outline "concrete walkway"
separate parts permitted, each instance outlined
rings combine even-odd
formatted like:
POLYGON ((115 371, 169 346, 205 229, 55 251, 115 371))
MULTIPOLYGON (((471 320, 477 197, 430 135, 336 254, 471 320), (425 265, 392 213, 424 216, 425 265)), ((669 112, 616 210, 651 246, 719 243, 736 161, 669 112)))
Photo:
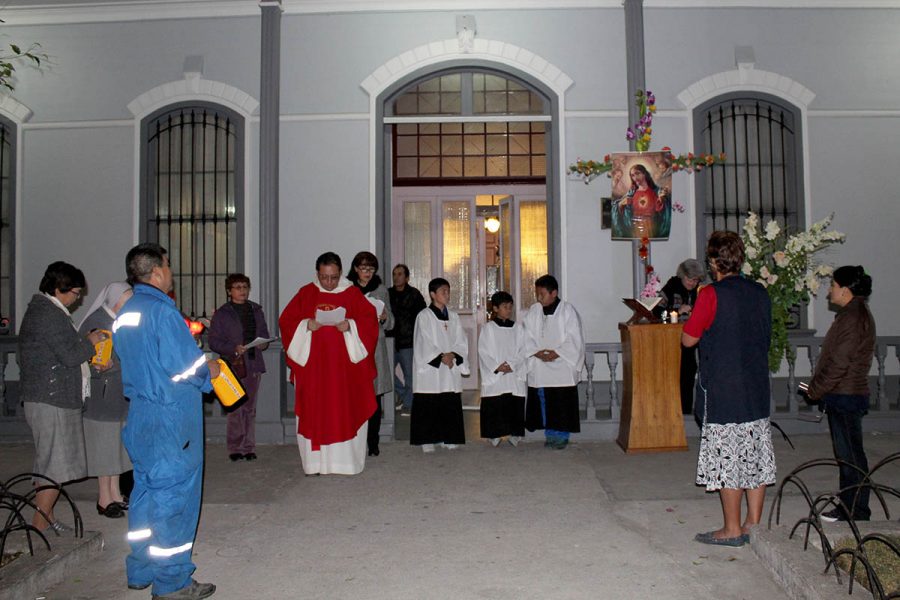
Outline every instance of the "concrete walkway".
MULTIPOLYGON (((546 450, 538 437, 514 448, 506 444, 494 449, 478 439, 455 451, 441 451, 428 455, 402 442, 382 443, 381 457, 370 458, 361 476, 303 477, 295 446, 260 447, 258 462, 229 463, 224 446, 208 446, 203 510, 194 555, 198 580, 217 584, 216 599, 440 599, 547 600, 666 598, 670 600, 776 598, 788 597, 752 549, 703 546, 692 541, 694 533, 721 527, 719 497, 693 485, 698 440, 690 439, 690 452, 627 456, 613 443, 575 443, 565 451, 546 450)), ((111 520, 96 515, 96 481, 90 480, 68 486, 85 518, 86 529, 101 531, 107 544, 102 554, 58 585, 39 594, 48 600, 148 598, 150 593, 126 590, 124 571, 126 519, 111 520)), ((794 436, 795 451, 776 434, 776 453, 780 477, 808 459, 831 456, 828 436, 794 436)), ((31 445, 4 445, 0 447, 0 479, 30 469, 31 445)), ((900 448, 900 434, 866 434, 865 443, 872 464, 900 448)), ((805 479, 815 492, 836 488, 837 471, 821 469, 805 479)), ((784 506, 782 523, 794 523, 806 510, 795 492, 784 506)), ((900 486, 900 464, 882 473, 882 482, 900 486)), ((900 504, 893 502, 892 515, 896 519, 900 504)))

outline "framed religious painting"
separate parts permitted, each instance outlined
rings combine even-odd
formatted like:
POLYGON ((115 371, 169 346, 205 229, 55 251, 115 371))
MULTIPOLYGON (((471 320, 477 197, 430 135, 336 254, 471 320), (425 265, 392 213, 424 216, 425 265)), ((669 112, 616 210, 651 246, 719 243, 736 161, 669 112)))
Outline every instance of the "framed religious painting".
POLYGON ((641 152, 611 154, 612 169, 610 175, 612 181, 611 228, 612 239, 634 239, 667 240, 670 234, 672 215, 671 184, 671 163, 666 152, 641 152))

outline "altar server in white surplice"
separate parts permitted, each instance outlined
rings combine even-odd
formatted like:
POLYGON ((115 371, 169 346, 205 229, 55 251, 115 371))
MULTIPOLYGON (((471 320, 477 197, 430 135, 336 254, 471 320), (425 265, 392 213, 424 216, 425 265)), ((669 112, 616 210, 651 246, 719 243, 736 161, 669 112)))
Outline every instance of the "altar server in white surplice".
POLYGON ((552 275, 544 275, 535 281, 535 294, 538 302, 532 305, 523 320, 526 336, 523 352, 527 360, 527 381, 528 385, 525 426, 530 431, 545 429, 545 446, 563 450, 568 444, 570 434, 580 432, 580 419, 577 386, 584 363, 584 344, 581 320, 574 306, 558 298, 558 283, 552 275))
POLYGON ((462 376, 469 374, 468 355, 468 341, 457 314, 448 309, 450 298, 450 284, 445 278, 435 278, 428 284, 431 305, 420 312, 416 318, 413 349, 413 385, 414 399, 411 417, 410 440, 411 445, 421 445, 425 453, 433 452, 437 443, 450 450, 465 442, 461 397, 462 385, 462 376))
POLYGON ((498 291, 491 296, 492 318, 481 330, 478 343, 478 351, 481 381, 480 427, 481 437, 489 439, 493 446, 498 446, 504 436, 508 436, 508 442, 515 447, 524 435, 524 425, 526 382, 525 357, 521 352, 525 339, 524 328, 511 319, 514 308, 514 301, 511 295, 504 291, 498 291))

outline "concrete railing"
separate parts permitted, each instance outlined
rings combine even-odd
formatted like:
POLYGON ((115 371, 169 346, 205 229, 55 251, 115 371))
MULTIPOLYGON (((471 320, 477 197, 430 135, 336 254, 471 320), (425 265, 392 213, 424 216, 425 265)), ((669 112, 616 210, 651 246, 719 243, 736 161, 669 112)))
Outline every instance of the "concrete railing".
MULTIPOLYGON (((586 343, 583 402, 583 422, 590 425, 584 431, 594 431, 602 440, 613 436, 621 415, 621 344, 617 342, 586 343)), ((266 355, 269 368, 260 391, 257 413, 257 435, 260 443, 293 442, 293 394, 286 379, 283 354, 277 342, 266 355)), ((791 336, 789 340, 796 357, 792 362, 785 361, 782 372, 772 378, 772 405, 774 417, 782 422, 798 420, 798 416, 811 410, 796 393, 796 384, 812 372, 824 338, 812 336, 791 336)), ((877 338, 875 361, 876 374, 871 379, 872 398, 870 415, 877 417, 877 424, 869 425, 885 431, 900 431, 900 376, 887 374, 889 370, 900 371, 900 336, 882 336, 877 338), (888 360, 892 354, 897 366, 888 360), (888 369, 890 364, 898 369, 888 369)), ((7 371, 17 351, 17 336, 1 335, 0 340, 0 440, 29 439, 30 435, 16 394, 10 394, 10 383, 6 379, 7 371)), ((224 438, 225 416, 217 402, 205 405, 208 438, 224 438)), ((394 432, 393 411, 387 409, 381 435, 392 437, 394 432)), ((810 423, 800 423, 792 430, 810 432, 810 423)))

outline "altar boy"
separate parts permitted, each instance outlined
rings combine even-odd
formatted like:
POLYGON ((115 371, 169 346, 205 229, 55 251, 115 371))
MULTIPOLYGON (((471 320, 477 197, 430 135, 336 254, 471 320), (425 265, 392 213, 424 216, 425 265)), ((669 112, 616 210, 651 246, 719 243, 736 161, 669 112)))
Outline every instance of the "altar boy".
POLYGON ((577 386, 584 363, 584 343, 580 318, 574 306, 558 298, 558 283, 552 275, 543 275, 535 281, 535 295, 538 302, 531 306, 523 321, 525 331, 524 354, 527 358, 527 392, 525 426, 529 431, 545 429, 545 446, 562 450, 568 445, 570 432, 580 432, 580 418, 577 386))
POLYGON ((524 339, 524 331, 521 324, 517 324, 511 319, 514 307, 514 300, 508 292, 498 291, 491 296, 492 320, 482 328, 478 342, 478 351, 481 379, 480 427, 481 437, 489 439, 494 447, 500 444, 502 437, 506 436, 510 445, 517 446, 524 433, 524 416, 526 385, 525 358, 521 351, 524 339))
POLYGON ((415 324, 413 350, 413 385, 414 401, 411 415, 410 440, 411 445, 421 445, 425 453, 435 452, 435 443, 452 450, 465 441, 461 396, 463 376, 469 375, 467 338, 457 314, 448 309, 450 298, 450 284, 445 278, 435 278, 429 282, 428 289, 432 304, 417 315, 415 324))

